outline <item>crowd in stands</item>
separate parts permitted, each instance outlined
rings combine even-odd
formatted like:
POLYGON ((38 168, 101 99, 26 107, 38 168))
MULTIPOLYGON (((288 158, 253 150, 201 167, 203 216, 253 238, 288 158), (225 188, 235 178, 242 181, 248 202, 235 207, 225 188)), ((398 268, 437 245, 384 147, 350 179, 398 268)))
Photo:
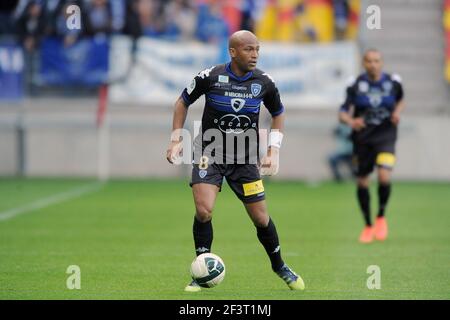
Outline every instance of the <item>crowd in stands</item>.
POLYGON ((263 40, 285 41, 291 42, 296 41, 332 41, 354 37, 356 28, 360 0, 188 0, 20 0, 14 12, 0 16, 0 36, 11 35, 19 40, 23 47, 29 51, 37 47, 42 37, 53 36, 61 38, 68 47, 81 37, 117 34, 125 34, 137 38, 143 36, 177 41, 194 40, 205 42, 219 42, 237 29, 245 29, 253 31, 263 40), (79 5, 81 14, 81 30, 67 28, 66 23, 68 16, 67 7, 74 4, 79 5))

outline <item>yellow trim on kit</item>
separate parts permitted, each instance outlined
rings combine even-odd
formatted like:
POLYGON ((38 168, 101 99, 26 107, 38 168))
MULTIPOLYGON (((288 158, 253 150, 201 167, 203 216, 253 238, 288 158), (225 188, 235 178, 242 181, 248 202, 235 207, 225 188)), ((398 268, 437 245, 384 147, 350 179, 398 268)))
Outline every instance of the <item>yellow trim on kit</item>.
POLYGON ((243 184, 244 196, 248 196, 264 192, 264 187, 262 181, 263 180, 259 180, 252 182, 243 184))
POLYGON ((377 155, 376 162, 377 165, 387 166, 392 167, 395 165, 396 159, 395 155, 391 153, 386 153, 380 153, 377 155))

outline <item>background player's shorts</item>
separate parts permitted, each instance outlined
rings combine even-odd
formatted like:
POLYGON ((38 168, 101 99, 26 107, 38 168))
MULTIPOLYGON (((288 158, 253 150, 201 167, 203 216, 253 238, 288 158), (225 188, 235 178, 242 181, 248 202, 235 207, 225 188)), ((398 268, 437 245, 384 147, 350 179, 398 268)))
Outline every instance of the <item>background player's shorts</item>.
POLYGON ((393 169, 396 160, 395 155, 395 140, 380 143, 372 144, 368 143, 364 144, 354 144, 353 160, 356 167, 356 174, 360 177, 369 175, 373 170, 375 165, 379 167, 385 168, 391 170, 393 169))
POLYGON ((216 185, 221 188, 224 176, 226 179, 228 184, 239 199, 245 203, 250 203, 260 201, 265 199, 265 195, 263 183, 261 179, 257 165, 253 164, 215 164, 204 166, 197 164, 193 164, 192 176, 190 186, 199 183, 206 183, 216 185))

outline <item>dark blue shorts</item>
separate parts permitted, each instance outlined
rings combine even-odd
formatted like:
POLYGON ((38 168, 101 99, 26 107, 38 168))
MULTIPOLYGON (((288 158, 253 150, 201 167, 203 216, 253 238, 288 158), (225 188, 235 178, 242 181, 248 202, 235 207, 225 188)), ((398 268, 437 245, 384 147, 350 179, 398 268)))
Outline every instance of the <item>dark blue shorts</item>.
POLYGON ((224 176, 233 191, 240 200, 245 203, 250 203, 260 201, 265 199, 265 195, 263 183, 260 175, 258 166, 254 164, 213 164, 209 165, 193 164, 192 176, 190 186, 200 183, 206 183, 215 185, 221 188, 223 181, 224 176))

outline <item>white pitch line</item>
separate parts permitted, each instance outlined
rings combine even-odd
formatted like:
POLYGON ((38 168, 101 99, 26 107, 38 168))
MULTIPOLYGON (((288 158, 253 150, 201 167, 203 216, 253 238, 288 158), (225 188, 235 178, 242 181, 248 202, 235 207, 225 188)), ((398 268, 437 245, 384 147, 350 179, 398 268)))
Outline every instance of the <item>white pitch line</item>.
POLYGON ((83 195, 95 192, 101 189, 104 185, 104 183, 95 182, 84 186, 72 189, 62 193, 56 194, 52 196, 46 198, 40 199, 31 203, 18 207, 1 212, 0 213, 0 222, 10 219, 19 215, 47 207, 83 196, 83 195))

